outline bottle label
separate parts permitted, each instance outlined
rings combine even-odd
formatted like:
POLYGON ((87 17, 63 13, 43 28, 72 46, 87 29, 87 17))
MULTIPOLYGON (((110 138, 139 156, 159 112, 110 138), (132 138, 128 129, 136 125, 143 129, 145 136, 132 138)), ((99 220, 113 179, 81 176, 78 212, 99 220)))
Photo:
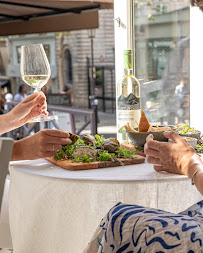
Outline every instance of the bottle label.
POLYGON ((118 110, 117 113, 117 130, 118 128, 117 138, 120 143, 129 142, 129 139, 126 130, 124 126, 128 123, 134 128, 138 127, 139 122, 140 118, 140 110, 118 110))
POLYGON ((118 118, 118 131, 121 130, 122 132, 122 129, 128 122, 133 128, 138 127, 139 122, 140 118, 140 110, 118 110, 117 114, 118 118))
POLYGON ((118 98, 118 110, 139 110, 140 108, 140 98, 135 96, 135 95, 131 93, 127 96, 129 97, 126 97, 122 95, 118 98))

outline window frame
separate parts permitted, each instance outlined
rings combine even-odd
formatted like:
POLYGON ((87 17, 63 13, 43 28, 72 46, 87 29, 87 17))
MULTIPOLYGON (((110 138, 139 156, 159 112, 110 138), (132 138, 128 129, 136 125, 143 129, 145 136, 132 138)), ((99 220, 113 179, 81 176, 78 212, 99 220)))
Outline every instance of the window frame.
MULTIPOLYGON (((190 126, 195 127, 193 128, 200 130, 203 134, 203 114, 201 111, 201 102, 203 95, 203 88, 202 71, 203 64, 201 59, 203 59, 203 33, 201 33, 203 22, 203 15, 198 7, 191 7, 190 10, 190 75, 190 126)), ((115 67, 116 85, 122 75, 123 71, 123 58, 122 53, 124 49, 134 49, 133 32, 133 15, 134 9, 133 0, 114 0, 114 14, 115 42, 115 67), (119 26, 119 19, 121 23, 119 26), (125 26, 127 28, 122 28, 125 26)))

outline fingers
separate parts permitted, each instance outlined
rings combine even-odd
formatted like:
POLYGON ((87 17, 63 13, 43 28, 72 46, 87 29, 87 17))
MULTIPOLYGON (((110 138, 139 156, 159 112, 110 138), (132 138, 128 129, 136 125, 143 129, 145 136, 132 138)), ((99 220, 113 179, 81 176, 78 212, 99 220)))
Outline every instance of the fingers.
POLYGON ((148 148, 148 144, 146 143, 144 147, 144 152, 146 155, 158 158, 160 155, 160 151, 154 149, 148 148))
POLYGON ((72 141, 68 138, 59 138, 48 136, 47 135, 46 142, 53 145, 59 144, 57 145, 68 145, 72 143, 72 141))
POLYGON ((46 135, 53 137, 64 138, 68 138, 70 137, 69 133, 64 131, 51 129, 46 129, 42 131, 44 132, 43 133, 46 135))
POLYGON ((154 170, 158 171, 156 172, 165 171, 164 167, 161 165, 157 165, 156 163, 154 166, 154 170))
POLYGON ((146 142, 152 141, 154 138, 152 134, 149 134, 146 139, 146 142))
POLYGON ((146 141, 148 148, 151 149, 158 150, 159 151, 161 149, 162 143, 158 141, 154 140, 153 139, 153 135, 149 134, 151 135, 147 136, 146 141))
MULTIPOLYGON (((28 98, 30 99, 26 100, 27 98, 25 99, 21 102, 23 107, 25 107, 26 111, 29 111, 33 109, 33 107, 37 106, 37 105, 41 107, 42 105, 42 107, 46 107, 46 100, 45 96, 41 95, 43 93, 39 92, 41 93, 38 92, 38 96, 32 96, 34 94, 31 95, 29 97, 31 96, 32 99, 28 98)), ((21 104, 17 105, 20 106, 20 105, 21 104)), ((37 93, 33 93, 35 94, 37 93)))
POLYGON ((159 158, 154 157, 146 155, 146 159, 148 163, 154 164, 161 165, 161 162, 159 158))
POLYGON ((27 103, 34 100, 35 102, 37 98, 37 100, 44 99, 45 101, 46 98, 43 92, 36 92, 28 96, 21 102, 26 103, 27 103))
POLYGON ((62 145, 56 144, 49 144, 48 146, 47 144, 47 148, 46 151, 49 152, 54 152, 54 155, 58 149, 59 151, 62 147, 62 145))
POLYGON ((164 134, 165 137, 169 139, 170 139, 176 143, 179 143, 184 141, 184 139, 179 135, 173 131, 165 131, 164 134))

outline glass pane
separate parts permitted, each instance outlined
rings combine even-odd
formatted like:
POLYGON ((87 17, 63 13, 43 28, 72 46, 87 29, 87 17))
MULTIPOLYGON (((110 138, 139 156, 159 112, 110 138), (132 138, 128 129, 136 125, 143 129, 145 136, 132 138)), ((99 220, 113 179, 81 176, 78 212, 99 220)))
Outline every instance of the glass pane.
POLYGON ((161 0, 157 1, 149 0, 145 1, 139 0, 134 2, 134 30, 135 52, 135 74, 138 79, 142 79, 141 86, 141 104, 150 122, 172 125, 182 123, 189 123, 190 113, 190 66, 189 62, 190 58, 190 9, 188 0, 176 1, 178 0, 161 0))

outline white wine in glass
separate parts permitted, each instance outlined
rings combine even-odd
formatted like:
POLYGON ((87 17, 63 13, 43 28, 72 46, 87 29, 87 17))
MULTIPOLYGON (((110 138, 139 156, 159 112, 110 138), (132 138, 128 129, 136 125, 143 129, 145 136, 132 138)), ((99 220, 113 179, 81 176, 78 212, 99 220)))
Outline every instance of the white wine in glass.
MULTIPOLYGON (((45 52, 42 44, 33 44, 31 45, 25 45, 21 47, 21 75, 24 82, 30 86, 36 89, 36 91, 41 91, 41 88, 46 84, 50 77, 51 73, 51 71, 49 63, 45 52)), ((49 121, 54 119, 56 117, 52 116, 50 116, 42 115, 38 117, 32 120, 32 121, 37 122, 49 121)))

